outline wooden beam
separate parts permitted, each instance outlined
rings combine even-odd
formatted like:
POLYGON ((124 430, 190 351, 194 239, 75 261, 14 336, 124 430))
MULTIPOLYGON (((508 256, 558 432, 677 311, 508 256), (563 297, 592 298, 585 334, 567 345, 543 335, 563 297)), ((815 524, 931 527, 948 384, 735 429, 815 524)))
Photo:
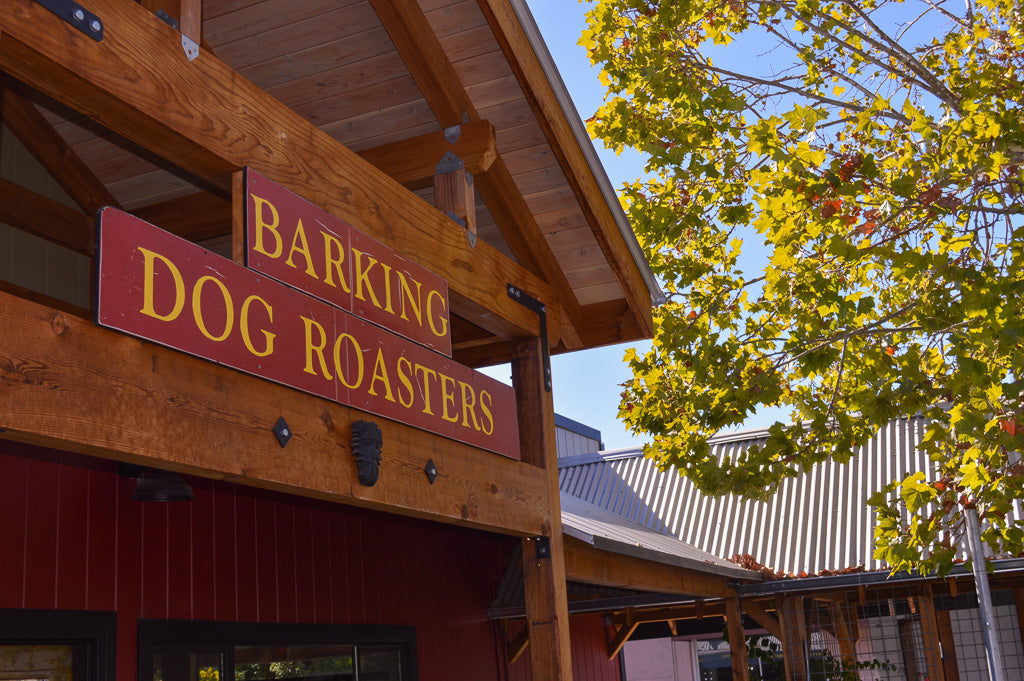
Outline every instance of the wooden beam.
POLYGON ((512 364, 512 376, 517 398, 517 412, 523 464, 531 465, 546 476, 548 524, 541 536, 522 539, 525 606, 530 640, 531 676, 536 679, 550 679, 554 681, 571 681, 572 675, 566 580, 565 553, 561 523, 556 440, 552 395, 545 387, 543 364, 542 341, 538 338, 522 338, 515 342, 515 359, 512 364), (548 556, 538 555, 538 547, 547 539, 548 556))
POLYGON ((549 529, 548 477, 543 470, 343 406, 99 327, 91 322, 5 294, 0 294, 0 426, 4 437, 105 458, 141 464, 400 514, 521 536, 536 536, 549 529), (351 423, 362 418, 376 422, 383 432, 384 454, 378 483, 371 488, 359 484, 351 451, 351 423), (283 449, 270 429, 283 416, 295 435, 283 449), (432 486, 423 471, 431 458, 440 473, 432 486))
POLYGON ((509 642, 508 647, 507 659, 509 665, 513 664, 525 651, 529 644, 529 627, 525 622, 517 635, 509 642))
POLYGON ((608 658, 613 660, 640 624, 635 618, 635 612, 631 609, 626 609, 624 621, 615 633, 615 634, 608 642, 608 658))
POLYGON ((231 233, 232 225, 232 203, 230 199, 217 193, 208 191, 201 191, 184 197, 167 200, 136 209, 132 213, 141 219, 193 242, 197 242, 231 233))
POLYGON ((131 0, 91 0, 89 9, 104 18, 104 41, 92 41, 32 0, 7 0, 0 15, 0 68, 133 141, 228 192, 232 173, 247 165, 348 222, 448 280, 451 311, 506 339, 539 333, 537 316, 508 297, 506 284, 513 283, 543 301, 547 307, 550 345, 557 345, 561 326, 560 306, 550 286, 485 243, 470 246, 449 219, 204 50, 190 63, 182 51, 179 34, 131 0))
POLYGON ((746 645, 746 639, 742 619, 742 615, 738 596, 734 596, 725 600, 726 612, 726 620, 729 640, 732 675, 733 681, 749 681, 749 669, 746 645))
POLYGON ((104 206, 119 206, 116 199, 39 111, 34 104, 18 91, 15 86, 9 84, 3 89, 0 113, 4 123, 46 171, 85 212, 91 216, 104 206))
POLYGON ((774 616, 770 614, 756 602, 751 600, 744 600, 743 605, 743 611, 753 619, 770 634, 780 641, 782 640, 782 636, 781 627, 778 619, 774 616))
MULTIPOLYGON (((417 0, 371 0, 372 5, 427 102, 442 126, 456 125, 467 120, 471 122, 481 119, 417 0)), ((478 190, 518 261, 553 287, 567 317, 559 328, 568 347, 577 348, 582 346, 577 330, 583 321, 578 300, 503 161, 498 157, 488 170, 476 179, 478 190)))
POLYGON ((730 578, 708 573, 702 573, 679 567, 599 550, 573 537, 566 537, 565 546, 567 579, 585 583, 667 593, 690 595, 701 598, 723 598, 736 594, 729 586, 730 578))
POLYGON ((561 166, 572 187, 601 247, 608 259, 644 337, 651 337, 654 331, 651 307, 651 294, 602 192, 596 175, 585 155, 533 46, 511 4, 506 0, 477 0, 503 50, 561 166))
MULTIPOLYGON (((448 142, 442 130, 359 151, 361 157, 408 188, 430 186, 437 164, 447 150, 455 153, 472 173, 483 172, 494 160, 496 153, 493 125, 485 121, 479 121, 462 127, 459 137, 454 143, 448 142)), ((231 233, 232 207, 228 196, 209 191, 203 191, 183 197, 171 199, 131 211, 138 217, 189 240, 198 241, 231 233)))
POLYGON ((91 256, 94 250, 94 240, 95 219, 59 202, 26 189, 8 180, 0 178, 0 221, 18 229, 28 232, 79 253, 91 256))
POLYGON ((449 142, 442 130, 358 151, 359 156, 408 188, 417 189, 430 186, 438 164, 446 152, 450 152, 461 160, 465 169, 474 175, 486 172, 497 157, 494 127, 488 121, 478 120, 460 125, 460 132, 454 142, 449 142))

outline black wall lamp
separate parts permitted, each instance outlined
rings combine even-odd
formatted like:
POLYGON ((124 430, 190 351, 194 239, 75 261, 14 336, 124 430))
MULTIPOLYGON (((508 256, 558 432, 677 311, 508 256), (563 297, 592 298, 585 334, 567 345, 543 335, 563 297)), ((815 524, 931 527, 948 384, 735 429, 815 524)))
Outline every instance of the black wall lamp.
POLYGON ((132 500, 156 502, 189 501, 194 500, 194 494, 191 488, 179 474, 170 471, 131 464, 119 463, 118 474, 136 479, 136 486, 132 494, 132 500))

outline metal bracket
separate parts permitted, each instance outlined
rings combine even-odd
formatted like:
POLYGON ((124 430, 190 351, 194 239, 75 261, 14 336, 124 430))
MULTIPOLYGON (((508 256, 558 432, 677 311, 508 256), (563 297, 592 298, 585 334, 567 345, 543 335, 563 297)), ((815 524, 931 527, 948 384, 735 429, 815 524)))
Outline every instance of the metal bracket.
POLYGON ((181 44, 185 54, 189 62, 193 61, 199 56, 199 45, 192 39, 182 34, 181 37, 181 44))
POLYGON ((437 165, 435 169, 435 174, 439 175, 445 173, 464 169, 463 161, 457 156, 450 151, 446 151, 442 158, 437 165))
POLYGON ((552 386, 550 355, 550 350, 548 346, 548 339, 546 315, 546 306, 539 300, 531 296, 509 282, 507 286, 508 297, 538 314, 539 320, 539 328, 541 341, 545 388, 547 392, 551 392, 552 386))
POLYGON ((87 10, 72 0, 37 0, 35 1, 89 37, 98 42, 102 41, 104 29, 102 21, 98 16, 87 10))
POLYGON ((465 173, 466 180, 469 187, 473 187, 474 181, 474 177, 472 173, 467 169, 465 173))
POLYGON ((446 127, 443 132, 445 138, 448 143, 453 144, 458 140, 461 135, 461 125, 453 125, 455 126, 446 127))
POLYGON ((461 227, 466 228, 466 224, 465 220, 452 211, 448 211, 447 216, 461 226, 461 227))
POLYGON ((536 545, 535 550, 535 558, 538 560, 551 558, 551 552, 550 541, 548 537, 541 536, 535 538, 536 545))
POLYGON ((162 8, 155 11, 155 16, 160 19, 169 26, 176 31, 179 31, 179 22, 162 8))

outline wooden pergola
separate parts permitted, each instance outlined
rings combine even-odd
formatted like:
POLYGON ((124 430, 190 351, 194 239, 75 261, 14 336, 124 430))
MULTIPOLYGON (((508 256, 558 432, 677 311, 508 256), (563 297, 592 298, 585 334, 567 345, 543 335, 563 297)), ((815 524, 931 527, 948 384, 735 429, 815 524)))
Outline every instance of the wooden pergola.
POLYGON ((565 588, 566 571, 599 583, 629 583, 640 575, 652 587, 684 588, 678 574, 638 571, 626 560, 609 565, 580 547, 562 546, 552 403, 546 364, 547 352, 563 352, 651 336, 651 300, 659 294, 613 195, 536 40, 521 3, 508 0, 352 0, 296 3, 283 0, 88 0, 81 20, 32 0, 4 0, 0 18, 0 67, 6 75, 1 118, 71 200, 61 201, 8 179, 1 182, 0 220, 84 255, 94 254, 94 215, 101 206, 117 206, 191 241, 228 244, 240 220, 240 169, 249 167, 370 235, 448 281, 454 360, 472 367, 512 361, 523 460, 508 459, 392 421, 378 420, 387 448, 378 485, 360 486, 349 453, 351 424, 361 412, 94 326, 89 312, 10 284, 0 284, 0 437, 521 537, 534 678, 571 679, 565 588), (285 450, 268 433, 281 416, 295 435, 285 450), (510 295, 510 285, 539 302, 541 314, 510 295), (549 539, 550 559, 536 560, 537 537, 549 539), (430 459, 440 473, 432 485, 422 471, 430 459))

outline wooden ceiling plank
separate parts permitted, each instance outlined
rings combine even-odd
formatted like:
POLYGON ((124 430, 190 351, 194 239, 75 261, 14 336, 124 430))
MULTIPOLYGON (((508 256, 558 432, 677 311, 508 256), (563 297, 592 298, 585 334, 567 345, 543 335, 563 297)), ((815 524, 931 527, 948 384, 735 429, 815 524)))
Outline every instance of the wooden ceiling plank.
POLYGON ((90 8, 103 18, 107 30, 101 43, 68 28, 59 18, 31 0, 9 0, 0 16, 0 67, 67 105, 97 119, 105 126, 212 183, 214 187, 229 191, 232 173, 247 165, 370 234, 392 248, 448 280, 452 311, 505 339, 539 333, 537 316, 507 296, 507 283, 513 283, 546 302, 549 319, 549 343, 557 344, 561 327, 560 306, 550 286, 483 243, 470 247, 461 233, 452 233, 450 220, 242 77, 204 50, 190 63, 183 54, 177 33, 130 0, 96 0, 90 8))
POLYGON ((35 105, 12 86, 3 88, 3 100, 0 115, 7 126, 52 177, 86 213, 93 214, 102 207, 108 205, 117 206, 118 202, 105 186, 51 125, 35 105))
POLYGON ((94 249, 94 218, 56 201, 26 189, 8 180, 0 178, 0 221, 18 229, 28 232, 81 254, 92 256, 94 249))
MULTIPOLYGON (((470 97, 421 8, 415 0, 370 0, 384 26, 442 126, 455 125, 467 118, 470 122, 481 119, 470 97)), ((569 347, 583 347, 576 330, 582 323, 579 305, 574 293, 506 166, 499 156, 486 172, 476 178, 477 188, 519 263, 540 276, 553 286, 567 316, 559 329, 569 347)))
POLYGON ((75 452, 374 509, 524 537, 541 535, 549 519, 548 477, 541 469, 298 391, 97 326, 93 322, 5 294, 0 296, 0 392, 2 437, 75 452), (381 428, 387 453, 380 465, 380 478, 373 488, 359 483, 351 454, 351 422, 369 417, 381 428), (273 424, 283 416, 294 435, 284 450, 271 433, 273 424), (432 486, 422 471, 430 458, 441 472, 432 486))
POLYGON ((591 168, 529 38, 508 0, 477 0, 493 29, 528 99, 537 110, 537 117, 545 131, 594 230, 595 235, 606 253, 630 305, 638 317, 638 325, 649 338, 654 331, 651 304, 651 294, 601 190, 595 171, 591 168))

